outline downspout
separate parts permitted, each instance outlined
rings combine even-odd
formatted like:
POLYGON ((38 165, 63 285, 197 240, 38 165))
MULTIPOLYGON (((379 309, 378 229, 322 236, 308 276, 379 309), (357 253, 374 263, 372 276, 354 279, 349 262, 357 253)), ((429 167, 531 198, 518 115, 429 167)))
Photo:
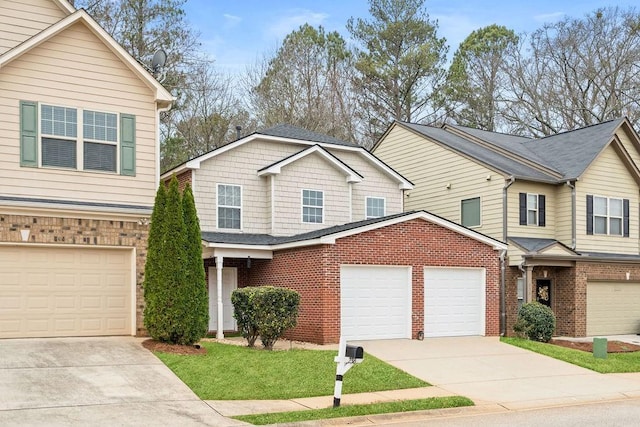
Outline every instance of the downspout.
MULTIPOLYGON (((505 259, 506 255, 506 249, 500 252, 500 266, 501 270, 500 283, 500 334, 505 337, 506 334, 506 263, 505 259)), ((503 187, 503 241, 507 244, 508 217, 507 212, 507 189, 515 182, 515 178, 512 175, 503 187)))
POLYGON ((566 184, 571 190, 571 212, 572 218, 571 222, 572 226, 572 237, 571 250, 575 250, 577 245, 576 230, 576 193, 575 184, 572 184, 571 181, 567 181, 566 184))

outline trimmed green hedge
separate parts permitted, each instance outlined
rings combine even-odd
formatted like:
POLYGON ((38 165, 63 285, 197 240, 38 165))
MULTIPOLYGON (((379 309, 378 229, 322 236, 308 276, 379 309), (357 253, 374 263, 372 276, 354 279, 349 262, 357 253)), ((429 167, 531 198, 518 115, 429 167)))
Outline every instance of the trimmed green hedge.
POLYGON ((531 302, 523 305, 518 312, 518 317, 514 326, 514 330, 519 338, 527 338, 530 340, 542 342, 550 342, 556 327, 556 319, 552 310, 548 307, 538 302, 531 302))
POLYGON ((239 330, 247 340, 249 347, 253 347, 258 335, 265 349, 271 350, 284 331, 296 325, 300 300, 299 294, 292 290, 270 286, 261 286, 259 287, 247 287, 236 290, 232 293, 232 302, 234 306, 234 316, 237 321, 239 330))

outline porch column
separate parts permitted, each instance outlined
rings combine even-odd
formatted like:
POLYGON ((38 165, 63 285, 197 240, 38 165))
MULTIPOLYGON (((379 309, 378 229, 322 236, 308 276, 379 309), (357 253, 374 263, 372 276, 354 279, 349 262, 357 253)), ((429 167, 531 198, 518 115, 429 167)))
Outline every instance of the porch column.
POLYGON ((223 256, 216 256, 216 262, 217 284, 217 326, 216 339, 224 339, 223 324, 223 310, 222 287, 222 280, 223 260, 223 256))
POLYGON ((525 288, 526 286, 525 293, 525 298, 524 303, 528 303, 532 301, 533 289, 533 276, 532 272, 533 270, 533 266, 526 266, 526 275, 525 288))

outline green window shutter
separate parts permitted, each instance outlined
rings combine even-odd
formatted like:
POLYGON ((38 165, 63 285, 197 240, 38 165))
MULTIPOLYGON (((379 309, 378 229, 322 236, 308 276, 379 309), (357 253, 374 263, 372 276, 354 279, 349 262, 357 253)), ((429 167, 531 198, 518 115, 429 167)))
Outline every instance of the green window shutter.
POLYGON ((27 167, 38 167, 38 137, 37 133, 38 127, 38 107, 36 102, 20 101, 20 165, 27 167))
POLYGON ((135 142, 136 129, 135 116, 127 114, 120 114, 120 148, 121 152, 120 161, 120 175, 135 176, 136 172, 136 140, 135 142))

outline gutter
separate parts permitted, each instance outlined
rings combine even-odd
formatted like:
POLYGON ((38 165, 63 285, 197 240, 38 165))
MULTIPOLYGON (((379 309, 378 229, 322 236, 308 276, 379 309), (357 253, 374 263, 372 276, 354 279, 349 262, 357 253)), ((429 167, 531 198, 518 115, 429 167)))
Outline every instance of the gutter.
MULTIPOLYGON (((501 272, 500 279, 500 334, 506 337, 506 262, 505 260, 507 249, 500 251, 500 268, 501 272)), ((505 184, 503 188, 503 241, 507 243, 507 232, 508 226, 507 209, 507 190, 515 181, 515 177, 511 176, 505 184)))
POLYGON ((576 193, 575 184, 570 181, 566 181, 566 185, 571 189, 571 213, 572 217, 571 221, 572 227, 572 238, 571 249, 575 251, 577 243, 576 232, 576 193))

